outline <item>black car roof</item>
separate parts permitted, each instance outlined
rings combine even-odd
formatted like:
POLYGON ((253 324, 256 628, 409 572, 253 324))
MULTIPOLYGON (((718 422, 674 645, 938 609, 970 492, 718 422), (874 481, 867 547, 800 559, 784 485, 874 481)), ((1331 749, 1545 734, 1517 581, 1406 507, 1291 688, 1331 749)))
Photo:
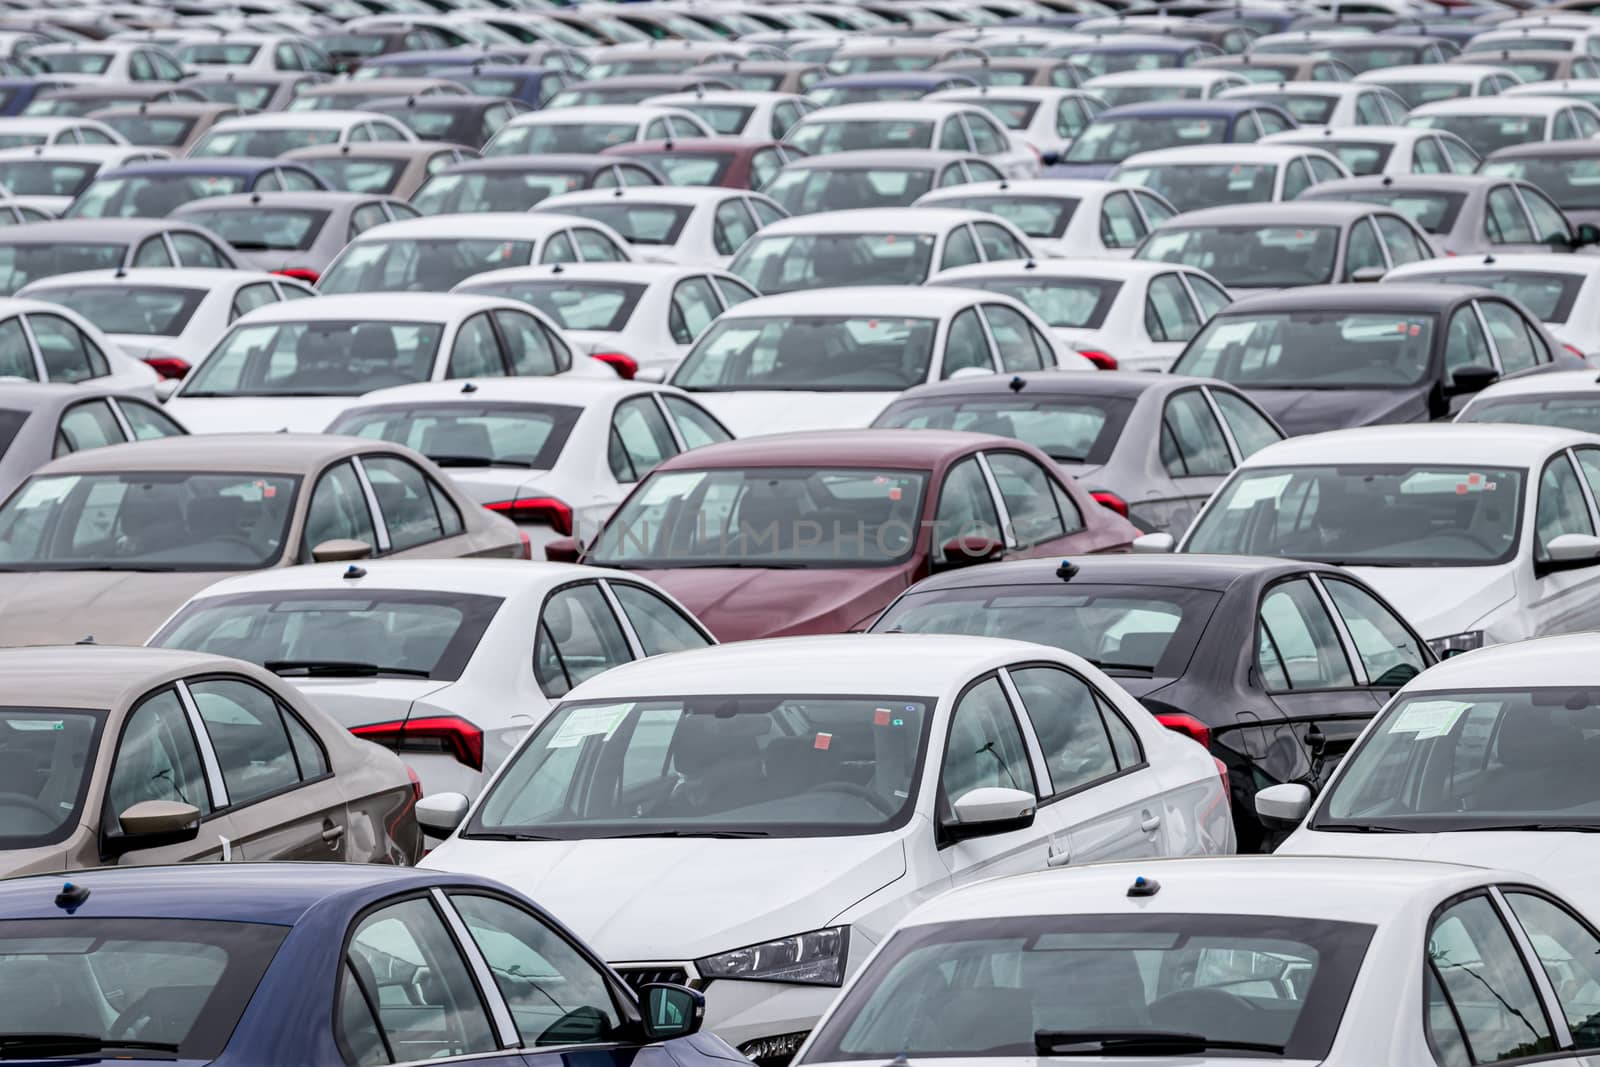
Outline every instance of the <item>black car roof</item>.
POLYGON ((1010 561, 948 572, 925 579, 912 588, 914 592, 994 586, 1004 588, 1026 585, 1063 586, 1115 583, 1223 591, 1241 578, 1272 578, 1282 574, 1313 571, 1342 573, 1337 566, 1303 561, 1263 557, 1186 554, 1121 554, 1064 557, 1079 569, 1077 574, 1065 581, 1056 573, 1064 559, 1051 558, 1010 561))

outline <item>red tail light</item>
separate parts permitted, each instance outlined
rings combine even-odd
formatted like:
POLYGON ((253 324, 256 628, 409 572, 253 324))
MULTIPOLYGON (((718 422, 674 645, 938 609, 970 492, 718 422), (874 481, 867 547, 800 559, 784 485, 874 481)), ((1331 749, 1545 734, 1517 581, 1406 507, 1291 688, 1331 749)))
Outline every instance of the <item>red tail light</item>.
POLYGON ((1103 351, 1078 349, 1078 354, 1090 360, 1099 370, 1118 370, 1118 362, 1115 357, 1103 351))
POLYGON ((1207 748, 1210 746, 1211 732, 1209 727, 1190 715, 1182 713, 1160 713, 1155 716, 1160 724, 1169 729, 1189 737, 1207 748))
POLYGON ((151 356, 145 358, 144 362, 157 372, 161 378, 174 380, 184 378, 191 369, 191 365, 186 361, 178 357, 168 356, 151 356))
POLYGON ((319 272, 308 268, 287 268, 271 272, 277 275, 314 284, 318 282, 320 276, 319 272))
POLYGON ((573 531, 573 517, 571 508, 561 500, 551 497, 519 497, 512 500, 488 503, 483 506, 489 510, 505 516, 520 524, 546 524, 563 536, 570 536, 573 531))
POLYGON ((480 729, 465 719, 453 716, 440 716, 357 726, 351 729, 352 734, 398 752, 441 753, 451 755, 459 762, 474 770, 481 771, 483 764, 483 735, 480 729))
POLYGON ((1581 361, 1587 363, 1587 356, 1582 350, 1568 343, 1561 344, 1566 350, 1570 352, 1581 361))
POLYGON ((406 768, 408 776, 412 786, 413 796, 413 801, 420 801, 423 797, 423 789, 419 777, 411 767, 407 766, 406 768))
POLYGON ((1129 506, 1121 497, 1112 492, 1101 490, 1091 491, 1091 498, 1103 506, 1125 518, 1129 518, 1129 506))
POLYGON ((1219 758, 1213 757, 1216 768, 1222 781, 1223 788, 1222 794, 1231 809, 1231 794, 1228 769, 1225 763, 1219 758))
POLYGON ((627 380, 633 380, 639 369, 638 363, 632 357, 620 352, 603 352, 592 354, 591 358, 606 364, 614 370, 620 378, 627 380))
POLYGON ((531 561, 533 558, 532 551, 531 540, 525 531, 518 531, 522 547, 522 558, 531 561))

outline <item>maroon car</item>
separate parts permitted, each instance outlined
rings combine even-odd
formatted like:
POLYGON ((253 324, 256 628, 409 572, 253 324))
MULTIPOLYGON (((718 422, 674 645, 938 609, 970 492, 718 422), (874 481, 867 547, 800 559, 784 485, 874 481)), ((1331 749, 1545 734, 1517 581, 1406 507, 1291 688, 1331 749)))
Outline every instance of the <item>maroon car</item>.
POLYGON ((644 161, 666 175, 672 185, 717 186, 742 189, 759 189, 787 162, 805 157, 807 153, 783 142, 754 140, 726 136, 722 137, 627 142, 605 149, 602 154, 645 157, 644 161))
MULTIPOLYGON (((581 559, 588 564, 643 571, 677 597, 723 641, 856 630, 867 626, 902 590, 932 573, 999 559, 1125 551, 1140 531, 1059 474, 1045 453, 1018 440, 985 434, 936 430, 864 430, 787 433, 704 446, 671 458, 655 468, 620 505, 581 559)), ((550 544, 550 559, 573 558, 571 541, 550 544)))

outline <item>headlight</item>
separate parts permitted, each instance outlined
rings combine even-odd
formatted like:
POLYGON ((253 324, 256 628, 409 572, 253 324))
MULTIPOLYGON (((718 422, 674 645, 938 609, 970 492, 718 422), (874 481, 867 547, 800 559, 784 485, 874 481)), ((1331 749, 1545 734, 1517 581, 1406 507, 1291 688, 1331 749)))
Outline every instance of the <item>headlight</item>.
POLYGON ((837 986, 842 984, 846 964, 849 927, 843 926, 813 931, 723 953, 695 961, 696 969, 702 977, 815 984, 837 986))
POLYGON ((1446 659, 1458 654, 1484 647, 1484 630, 1474 630, 1427 640, 1427 645, 1439 659, 1446 659))

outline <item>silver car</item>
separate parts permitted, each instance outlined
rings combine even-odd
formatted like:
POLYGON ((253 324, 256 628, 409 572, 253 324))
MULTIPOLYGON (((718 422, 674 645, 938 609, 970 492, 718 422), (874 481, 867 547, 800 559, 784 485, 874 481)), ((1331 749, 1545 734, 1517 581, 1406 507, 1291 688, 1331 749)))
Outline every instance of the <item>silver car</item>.
POLYGON ((0 385, 0 499, 10 495, 13 489, 43 464, 70 453, 130 441, 187 434, 186 429, 149 400, 124 391, 87 384, 26 383, 0 385))
POLYGON ((202 226, 229 242, 242 265, 280 273, 313 283, 350 240, 371 227, 394 221, 419 217, 419 213, 406 202, 388 196, 360 193, 318 191, 314 192, 251 193, 204 198, 177 208, 169 217, 202 226))

